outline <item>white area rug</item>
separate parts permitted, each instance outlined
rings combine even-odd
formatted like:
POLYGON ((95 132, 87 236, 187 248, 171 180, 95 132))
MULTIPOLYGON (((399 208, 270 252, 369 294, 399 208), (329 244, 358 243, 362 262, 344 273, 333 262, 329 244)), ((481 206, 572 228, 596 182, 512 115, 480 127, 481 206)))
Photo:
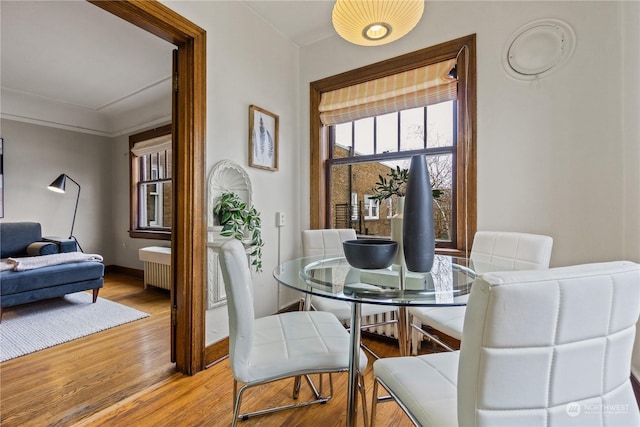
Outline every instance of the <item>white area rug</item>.
POLYGON ((66 296, 3 309, 2 320, 0 324, 0 362, 4 361, 66 342, 104 330, 147 317, 150 315, 134 309, 99 297, 96 303, 92 303, 92 294, 85 292, 77 292, 66 296))

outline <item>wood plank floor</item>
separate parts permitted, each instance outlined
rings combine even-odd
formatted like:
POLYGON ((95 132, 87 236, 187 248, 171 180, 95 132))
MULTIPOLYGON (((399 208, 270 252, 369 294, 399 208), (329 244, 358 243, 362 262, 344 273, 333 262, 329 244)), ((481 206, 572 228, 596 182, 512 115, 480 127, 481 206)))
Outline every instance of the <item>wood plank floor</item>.
MULTIPOLYGON (((227 426, 231 424, 232 404, 232 377, 227 358, 194 376, 179 375, 170 361, 169 327, 170 317, 168 292, 151 288, 144 290, 140 280, 117 274, 108 274, 100 296, 149 313, 150 317, 5 362, 0 364, 0 424, 5 427, 25 426, 227 426)), ((347 374, 334 375, 334 398, 325 405, 318 405, 241 421, 240 426, 345 426, 347 374)), ((245 393, 243 409, 260 408, 290 402, 291 382, 287 380, 251 389, 245 393)), ((394 402, 378 405, 377 421, 380 426, 409 426, 413 425, 394 402)), ((397 347, 388 341, 364 338, 366 344, 381 356, 397 356, 397 347)), ((373 381, 370 362, 365 375, 368 402, 370 406, 373 381)), ((310 396, 309 388, 304 383, 300 399, 310 396)), ((360 416, 358 425, 364 425, 360 416)))

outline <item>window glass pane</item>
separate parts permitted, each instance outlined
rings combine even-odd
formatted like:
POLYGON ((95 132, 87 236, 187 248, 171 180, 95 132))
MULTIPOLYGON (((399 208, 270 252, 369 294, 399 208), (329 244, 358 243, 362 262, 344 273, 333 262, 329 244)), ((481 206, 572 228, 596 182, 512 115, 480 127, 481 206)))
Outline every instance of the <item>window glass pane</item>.
POLYGON ((376 117, 376 140, 377 144, 376 149, 377 153, 394 152, 398 152, 398 112, 388 114, 376 117))
POLYGON ((150 168, 151 166, 151 174, 150 178, 151 180, 155 180, 159 179, 158 160, 158 153, 154 153, 150 155, 151 159, 150 168))
POLYGON ((166 150, 166 174, 165 178, 170 179, 172 176, 172 150, 170 150, 172 149, 166 150))
POLYGON ((435 191, 433 203, 434 211, 434 230, 436 240, 451 241, 452 237, 453 223, 453 219, 452 215, 453 209, 453 178, 452 155, 431 156, 427 157, 427 163, 432 187, 435 191))
POLYGON ((334 126, 334 147, 333 158, 349 157, 351 148, 353 144, 352 141, 352 124, 350 121, 349 123, 341 124, 334 126))
POLYGON ((437 104, 434 104, 427 107, 427 142, 428 148, 436 147, 449 146, 453 145, 453 118, 454 101, 448 101, 437 104))
POLYGON ((355 140, 355 156, 364 155, 369 155, 374 153, 374 130, 373 126, 374 122, 373 118, 366 118, 354 122, 355 140))
POLYGON ((150 155, 145 155, 139 158, 140 170, 140 176, 139 180, 142 181, 149 181, 150 179, 150 169, 149 165, 150 161, 150 155))
POLYGON ((400 112, 400 129, 401 151, 423 149, 424 148, 424 107, 406 110, 400 112))
POLYGON ((159 179, 165 179, 166 177, 166 151, 161 151, 163 152, 160 152, 158 157, 159 173, 159 179))
POLYGON ((173 206, 172 189, 172 185, 171 181, 165 181, 160 184, 162 191, 161 204, 162 202, 162 212, 158 219, 160 227, 167 228, 171 228, 172 224, 172 210, 173 206))
POLYGON ((140 208, 139 212, 140 220, 140 228, 171 228, 172 200, 171 181, 167 182, 148 184, 141 184, 139 197, 140 203, 140 208))
POLYGON ((333 228, 354 228, 358 234, 390 237, 390 218, 397 212, 388 212, 397 206, 395 200, 379 202, 375 200, 370 200, 369 196, 375 194, 374 189, 379 179, 379 175, 385 176, 399 164, 402 168, 408 168, 410 161, 409 157, 391 162, 370 162, 347 165, 333 165, 331 172, 332 179, 331 184, 331 200, 329 208, 331 215, 329 225, 333 228))

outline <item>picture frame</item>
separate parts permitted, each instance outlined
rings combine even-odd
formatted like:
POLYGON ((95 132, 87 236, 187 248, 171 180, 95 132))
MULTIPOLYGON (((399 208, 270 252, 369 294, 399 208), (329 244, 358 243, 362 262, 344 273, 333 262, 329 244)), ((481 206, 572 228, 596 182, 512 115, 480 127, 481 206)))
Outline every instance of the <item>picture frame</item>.
POLYGON ((250 105, 249 110, 249 166, 256 168, 273 171, 277 171, 279 167, 279 116, 255 105, 250 105))

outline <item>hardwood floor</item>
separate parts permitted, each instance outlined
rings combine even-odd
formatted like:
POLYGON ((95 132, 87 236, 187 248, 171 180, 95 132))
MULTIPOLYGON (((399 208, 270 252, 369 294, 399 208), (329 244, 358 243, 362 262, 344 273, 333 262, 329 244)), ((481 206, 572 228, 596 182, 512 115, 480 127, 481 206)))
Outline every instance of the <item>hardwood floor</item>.
MULTIPOLYGON (((5 362, 0 364, 0 424, 5 427, 20 426, 226 426, 231 424, 233 379, 227 358, 192 377, 177 373, 170 359, 169 328, 170 316, 168 292, 151 288, 144 290, 140 280, 118 274, 108 274, 99 296, 150 313, 150 317, 5 362)), ((334 398, 325 405, 316 405, 242 421, 239 426, 344 426, 346 422, 346 374, 334 375, 334 398)), ((290 402, 292 383, 288 380, 251 389, 244 394, 243 410, 290 402)), ((394 402, 378 405, 377 425, 412 426, 411 422, 394 402)), ((363 338, 368 346, 381 356, 394 356, 398 354, 396 346, 385 340, 363 338)), ((373 382, 371 360, 365 374, 368 403, 370 407, 373 382)), ((302 388, 300 400, 311 395, 306 383, 302 388)), ((365 425, 359 415, 359 425, 365 425)))

